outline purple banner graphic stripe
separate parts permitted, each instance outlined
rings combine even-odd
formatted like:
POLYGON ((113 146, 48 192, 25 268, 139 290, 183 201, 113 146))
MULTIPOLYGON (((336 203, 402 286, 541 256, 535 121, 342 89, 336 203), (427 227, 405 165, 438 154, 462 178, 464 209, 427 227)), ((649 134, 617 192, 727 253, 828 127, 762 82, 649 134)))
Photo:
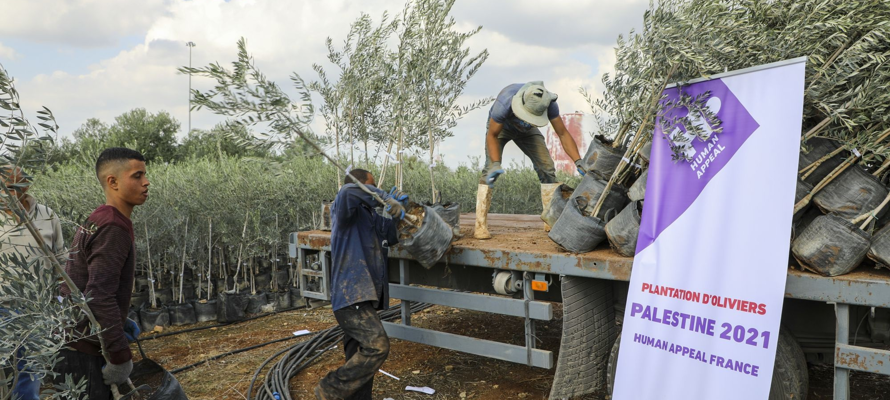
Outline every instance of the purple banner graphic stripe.
MULTIPOLYGON (((749 137, 758 129, 759 125, 731 91, 719 78, 689 85, 682 88, 683 93, 690 96, 697 96, 711 91, 707 104, 722 123, 723 133, 713 134, 706 140, 692 139, 692 148, 686 151, 693 161, 673 161, 670 140, 686 135, 685 128, 681 126, 672 126, 666 136, 658 120, 654 132, 646 191, 646 200, 644 207, 636 252, 640 252, 654 242, 659 235, 688 209, 713 177, 717 175, 749 137)), ((680 87, 664 90, 668 102, 675 102, 680 98, 680 87)), ((670 111, 664 118, 683 117, 689 113, 683 106, 670 111)), ((689 118, 695 120, 707 131, 711 129, 703 118, 689 118)))

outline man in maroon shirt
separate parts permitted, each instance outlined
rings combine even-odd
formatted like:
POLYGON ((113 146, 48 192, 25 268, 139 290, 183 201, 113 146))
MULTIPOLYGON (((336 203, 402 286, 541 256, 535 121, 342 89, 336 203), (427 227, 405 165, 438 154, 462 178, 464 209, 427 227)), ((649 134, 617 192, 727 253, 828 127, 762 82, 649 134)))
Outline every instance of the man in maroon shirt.
MULTIPOLYGON (((100 326, 96 328, 104 342, 108 364, 102 354, 98 338, 90 333, 90 322, 82 320, 73 331, 71 349, 62 350, 56 369, 62 379, 70 373, 76 381, 86 378, 88 400, 111 400, 110 384, 124 384, 133 368, 129 344, 124 333, 135 274, 135 250, 134 233, 130 216, 135 206, 143 204, 147 200, 149 182, 146 176, 145 158, 137 151, 125 148, 108 148, 101 153, 96 162, 96 173, 105 193, 106 203, 94 210, 85 223, 77 229, 65 269, 75 284, 90 300, 88 304, 100 326)), ((62 285, 62 294, 67 296, 72 292, 66 285, 62 285)))

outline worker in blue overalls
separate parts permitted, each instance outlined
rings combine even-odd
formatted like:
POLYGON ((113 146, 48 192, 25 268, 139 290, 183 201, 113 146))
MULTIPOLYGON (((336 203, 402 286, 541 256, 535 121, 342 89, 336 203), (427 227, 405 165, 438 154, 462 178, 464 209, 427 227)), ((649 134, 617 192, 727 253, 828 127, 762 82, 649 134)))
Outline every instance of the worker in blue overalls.
POLYGON ((408 197, 394 189, 389 193, 376 188, 373 175, 366 170, 356 169, 348 173, 386 201, 383 215, 375 210, 379 205, 373 196, 364 191, 347 176, 331 207, 331 256, 332 260, 331 299, 334 315, 344 335, 345 364, 325 376, 315 388, 315 397, 320 400, 346 399, 355 400, 371 400, 374 376, 389 354, 389 340, 376 311, 388 308, 388 296, 387 247, 398 243, 397 222, 404 218, 408 197))

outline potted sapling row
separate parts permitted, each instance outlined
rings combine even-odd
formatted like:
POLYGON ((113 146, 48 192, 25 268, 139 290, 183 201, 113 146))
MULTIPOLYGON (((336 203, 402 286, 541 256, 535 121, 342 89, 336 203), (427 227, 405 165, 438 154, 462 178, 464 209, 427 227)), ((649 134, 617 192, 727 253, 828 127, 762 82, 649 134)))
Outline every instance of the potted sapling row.
POLYGON ((281 310, 290 308, 290 297, 287 285, 289 276, 288 265, 283 262, 286 258, 278 253, 279 249, 281 233, 279 230, 279 220, 277 212, 275 215, 275 239, 273 247, 273 256, 271 290, 271 295, 274 299, 277 309, 281 310))
MULTIPOLYGON (((180 259, 179 273, 173 276, 178 278, 179 287, 176 304, 171 304, 168 308, 171 324, 175 326, 189 325, 197 322, 193 305, 187 301, 185 290, 187 256, 188 242, 188 236, 189 218, 186 217, 182 243, 182 249, 180 259)), ((192 285, 192 293, 195 292, 192 285)))
POLYGON ((246 212, 240 240, 236 264, 234 274, 232 288, 220 293, 218 297, 217 310, 218 322, 231 322, 243 320, 248 304, 248 300, 244 295, 240 293, 240 288, 238 282, 239 276, 242 272, 243 264, 247 264, 243 260, 244 252, 243 252, 249 218, 249 212, 246 212))
POLYGON ((169 314, 164 310, 158 307, 161 305, 158 299, 155 287, 160 284, 160 274, 156 274, 152 262, 152 255, 150 243, 150 237, 147 225, 145 227, 145 241, 146 245, 149 282, 148 290, 149 296, 148 307, 143 307, 139 312, 140 321, 142 326, 142 330, 148 332, 153 330, 157 326, 163 327, 169 325, 169 314))
MULTIPOLYGON (((208 218, 208 239, 207 248, 208 252, 207 256, 206 285, 205 297, 194 302, 194 309, 197 322, 203 322, 212 321, 217 319, 217 313, 216 306, 217 300, 211 298, 212 290, 212 279, 213 261, 221 262, 221 256, 214 257, 213 252, 213 230, 212 219, 208 218)), ((225 280, 225 275, 221 275, 223 280, 225 280)), ((221 265, 219 269, 221 272, 221 265)))

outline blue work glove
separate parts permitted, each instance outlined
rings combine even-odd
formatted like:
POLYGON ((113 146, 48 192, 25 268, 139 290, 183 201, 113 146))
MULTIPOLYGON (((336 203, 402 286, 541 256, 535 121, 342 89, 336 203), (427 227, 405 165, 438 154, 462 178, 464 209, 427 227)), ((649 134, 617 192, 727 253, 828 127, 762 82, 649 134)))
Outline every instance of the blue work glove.
POLYGON ((577 168, 577 170, 580 174, 581 176, 585 176, 587 172, 584 166, 584 164, 583 159, 579 159, 574 162, 577 168))
POLYGON ((393 186, 388 195, 398 201, 404 207, 408 205, 409 196, 405 193, 399 190, 398 190, 397 186, 393 186))
POLYGON ((388 213, 393 219, 400 220, 405 217, 405 209, 399 201, 391 197, 389 197, 384 201, 386 204, 384 211, 388 213))
POLYGON ((128 318, 124 326, 124 332, 125 336, 129 342, 134 342, 138 337, 141 333, 141 330, 136 322, 129 318, 128 318))
POLYGON ((501 166, 501 162, 492 162, 489 168, 486 172, 486 183, 490 186, 488 187, 493 187, 494 183, 500 175, 505 173, 501 166))

